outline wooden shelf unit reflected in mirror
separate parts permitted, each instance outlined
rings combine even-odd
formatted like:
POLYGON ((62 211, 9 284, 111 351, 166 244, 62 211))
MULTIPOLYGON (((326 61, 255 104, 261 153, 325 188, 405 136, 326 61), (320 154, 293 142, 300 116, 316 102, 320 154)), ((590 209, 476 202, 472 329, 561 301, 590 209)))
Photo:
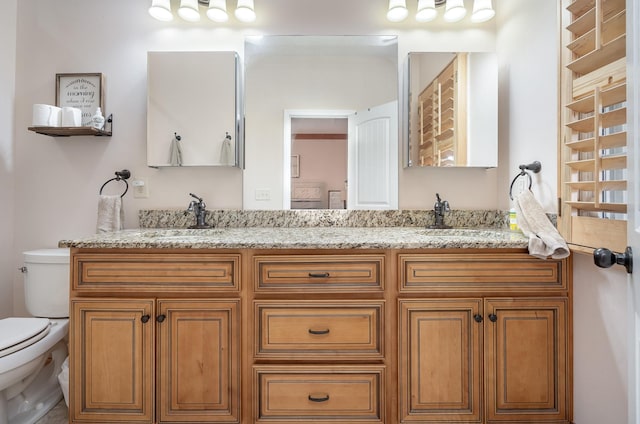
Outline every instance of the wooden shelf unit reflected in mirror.
POLYGON ((465 165, 467 163, 466 104, 466 53, 459 53, 454 58, 444 69, 420 94, 418 98, 419 139, 419 148, 418 157, 420 166, 436 166, 441 167, 465 165))

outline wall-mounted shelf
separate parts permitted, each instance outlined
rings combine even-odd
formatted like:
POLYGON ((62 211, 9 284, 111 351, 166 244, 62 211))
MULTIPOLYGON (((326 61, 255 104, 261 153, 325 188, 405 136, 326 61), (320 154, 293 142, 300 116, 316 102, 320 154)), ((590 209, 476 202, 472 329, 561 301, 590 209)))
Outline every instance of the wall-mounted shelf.
POLYGON ((112 123, 113 119, 111 114, 105 121, 105 125, 103 131, 92 127, 85 126, 79 127, 48 127, 44 126, 28 127, 28 131, 33 131, 39 134, 55 137, 84 136, 106 136, 110 137, 112 134, 112 123))

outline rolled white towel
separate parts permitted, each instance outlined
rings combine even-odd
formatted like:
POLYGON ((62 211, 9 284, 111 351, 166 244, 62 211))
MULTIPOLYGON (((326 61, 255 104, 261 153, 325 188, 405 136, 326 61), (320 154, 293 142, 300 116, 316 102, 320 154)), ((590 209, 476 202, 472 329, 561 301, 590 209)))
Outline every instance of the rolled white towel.
POLYGON ((539 203, 535 198, 530 190, 525 190, 515 198, 515 206, 517 217, 517 223, 524 235, 529 238, 529 254, 536 257, 544 259, 550 257, 554 259, 561 259, 570 256, 570 250, 566 242, 548 218, 546 214, 539 203))

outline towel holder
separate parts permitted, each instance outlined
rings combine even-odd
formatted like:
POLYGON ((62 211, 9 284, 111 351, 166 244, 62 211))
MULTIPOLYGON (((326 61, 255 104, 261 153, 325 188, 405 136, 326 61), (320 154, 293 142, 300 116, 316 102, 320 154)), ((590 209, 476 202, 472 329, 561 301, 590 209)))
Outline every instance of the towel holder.
POLYGON ((130 178, 131 174, 129 170, 125 169, 121 170, 123 171, 116 171, 115 173, 116 177, 110 179, 105 182, 101 187, 99 191, 99 195, 100 193, 101 195, 104 188, 109 182, 114 181, 122 181, 125 183, 125 187, 124 191, 120 197, 122 197, 127 193, 128 189, 128 184, 126 180, 130 178))
POLYGON ((520 173, 515 176, 510 185, 509 194, 510 199, 513 200, 513 196, 512 191, 513 191, 513 187, 518 178, 526 176, 528 178, 529 186, 530 190, 532 186, 532 179, 531 174, 526 171, 531 171, 535 173, 539 173, 541 169, 541 164, 539 161, 535 161, 529 164, 519 165, 520 173))

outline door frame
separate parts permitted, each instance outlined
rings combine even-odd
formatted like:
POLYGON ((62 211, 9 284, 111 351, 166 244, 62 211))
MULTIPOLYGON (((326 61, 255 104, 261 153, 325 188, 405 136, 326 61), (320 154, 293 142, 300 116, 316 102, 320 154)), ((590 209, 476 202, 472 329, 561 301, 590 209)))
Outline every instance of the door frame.
POLYGON ((640 98, 640 45, 640 6, 636 0, 626 0, 627 80, 627 178, 628 182, 627 193, 627 244, 632 247, 635 265, 635 273, 627 275, 628 310, 627 314, 628 354, 628 424, 636 424, 640 422, 640 167, 637 162, 640 157, 640 98))
POLYGON ((284 109, 284 122, 283 126, 284 130, 283 139, 283 197, 282 195, 283 202, 282 206, 284 210, 291 210, 291 177, 290 160, 292 148, 291 120, 294 118, 341 118, 348 119, 348 117, 356 112, 355 110, 333 109, 284 109))

